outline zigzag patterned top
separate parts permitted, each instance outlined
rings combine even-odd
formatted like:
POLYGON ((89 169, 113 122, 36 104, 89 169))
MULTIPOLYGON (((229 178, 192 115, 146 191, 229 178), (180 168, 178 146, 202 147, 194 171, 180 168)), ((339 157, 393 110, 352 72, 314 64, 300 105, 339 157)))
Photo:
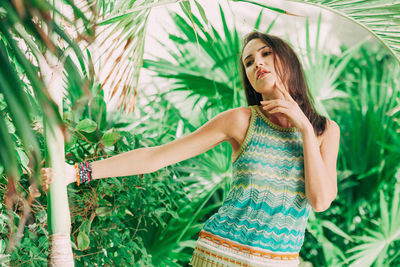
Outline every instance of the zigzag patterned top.
POLYGON ((302 135, 296 128, 284 128, 274 124, 263 114, 258 106, 250 106, 251 110, 250 125, 243 143, 237 155, 232 158, 233 176, 230 190, 219 211, 209 218, 203 227, 192 258, 191 264, 197 266, 298 266, 298 255, 304 240, 304 232, 311 208, 306 198, 305 193, 304 165, 302 135))

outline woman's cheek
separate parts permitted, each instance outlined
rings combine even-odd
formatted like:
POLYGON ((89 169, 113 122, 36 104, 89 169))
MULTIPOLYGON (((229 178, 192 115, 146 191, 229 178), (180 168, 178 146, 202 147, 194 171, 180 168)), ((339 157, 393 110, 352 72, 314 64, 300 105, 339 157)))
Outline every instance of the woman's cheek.
POLYGON ((247 69, 246 74, 248 81, 249 79, 250 84, 254 85, 253 84, 253 82, 250 75, 250 73, 247 69))

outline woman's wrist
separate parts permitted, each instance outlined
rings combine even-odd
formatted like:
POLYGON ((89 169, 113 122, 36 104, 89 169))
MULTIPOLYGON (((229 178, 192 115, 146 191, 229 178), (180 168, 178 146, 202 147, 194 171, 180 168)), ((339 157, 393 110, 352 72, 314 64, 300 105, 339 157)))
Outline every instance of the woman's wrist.
POLYGON ((74 165, 66 164, 66 167, 65 174, 67 178, 66 181, 67 181, 67 185, 71 184, 72 183, 76 182, 76 170, 74 165))
POLYGON ((303 136, 309 134, 314 134, 314 129, 312 125, 309 121, 307 121, 302 129, 300 129, 300 133, 301 132, 303 136))

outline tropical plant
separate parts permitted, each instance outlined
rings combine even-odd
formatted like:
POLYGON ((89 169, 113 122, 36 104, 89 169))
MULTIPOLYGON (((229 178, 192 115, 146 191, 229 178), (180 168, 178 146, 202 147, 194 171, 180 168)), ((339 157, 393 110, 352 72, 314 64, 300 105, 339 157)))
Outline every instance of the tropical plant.
POLYGON ((220 107, 220 111, 241 105, 243 97, 240 92, 240 74, 237 62, 239 61, 240 45, 239 37, 236 29, 230 31, 221 8, 220 10, 224 31, 224 39, 220 34, 212 25, 209 31, 206 24, 193 14, 191 18, 194 23, 195 31, 193 30, 192 25, 181 16, 177 14, 170 14, 177 27, 182 34, 179 36, 170 34, 169 38, 176 44, 176 48, 173 49, 165 47, 169 55, 173 56, 175 63, 161 58, 154 60, 144 60, 143 67, 155 71, 158 77, 162 77, 173 81, 168 92, 180 91, 191 92, 186 98, 197 97, 194 101, 193 105, 203 104, 202 108, 216 107, 220 107))
MULTIPOLYGON (((173 40, 176 47, 173 49, 164 46, 168 54, 175 60, 172 62, 159 57, 154 60, 145 59, 143 66, 155 72, 157 76, 170 80, 169 89, 166 94, 172 94, 175 92, 190 92, 185 99, 188 101, 194 97, 193 106, 199 105, 205 109, 212 108, 220 112, 230 108, 241 106, 245 103, 244 93, 241 89, 241 78, 239 61, 241 45, 241 41, 238 31, 236 27, 231 28, 225 18, 224 12, 221 7, 219 8, 224 34, 218 32, 212 25, 208 28, 207 21, 202 20, 192 13, 188 22, 185 18, 175 13, 171 13, 170 15, 180 33, 179 35, 169 34, 169 39, 173 40)), ((262 16, 263 12, 261 10, 253 28, 258 29, 262 16)), ((274 25, 273 21, 267 31, 274 25)))
MULTIPOLYGON (((393 133, 398 132, 399 128, 396 117, 400 95, 397 77, 399 73, 397 62, 379 47, 373 49, 365 44, 354 54, 337 80, 339 90, 349 96, 345 98, 335 98, 324 101, 328 113, 341 127, 341 143, 338 161, 338 182, 339 190, 338 197, 327 211, 314 217, 310 217, 308 232, 312 234, 305 237, 312 241, 317 239, 318 243, 306 242, 304 248, 314 256, 310 257, 304 254, 306 258, 312 260, 315 265, 324 266, 361 265, 359 261, 366 263, 366 253, 369 245, 361 246, 367 239, 374 243, 373 239, 359 237, 367 233, 369 237, 373 232, 364 229, 374 229, 369 222, 374 220, 382 211, 380 206, 373 204, 380 201, 379 190, 389 197, 385 198, 386 202, 394 201, 394 194, 396 179, 394 179, 399 160, 399 151, 392 146, 399 142, 399 136, 393 133), (351 255, 355 250, 360 253, 351 255)), ((386 238, 388 249, 380 250, 379 254, 370 255, 371 264, 375 261, 376 266, 382 266, 382 258, 386 257, 385 264, 389 262, 395 266, 399 259, 391 248, 397 243, 395 239, 386 238)), ((380 231, 387 234, 393 226, 386 224, 379 224, 380 231)))
MULTIPOLYGON (((65 63, 66 71, 75 65, 68 54, 80 56, 81 51, 62 30, 60 24, 56 24, 56 19, 60 17, 72 25, 76 24, 59 12, 55 6, 47 2, 23 3, 16 5, 10 1, 1 1, 0 8, 7 13, 1 15, 2 22, 0 26, 2 65, 6 67, 1 70, 2 91, 10 116, 27 154, 30 165, 26 170, 33 177, 38 178, 40 163, 42 158, 38 144, 38 140, 31 128, 34 117, 43 116, 43 124, 47 130, 47 150, 50 154, 47 158, 53 167, 57 178, 50 188, 49 201, 49 228, 53 242, 51 247, 54 253, 51 253, 50 264, 59 264, 63 262, 68 265, 72 265, 72 252, 69 243, 69 232, 70 222, 65 186, 62 179, 63 171, 64 157, 55 157, 55 155, 64 155, 62 136, 61 119, 57 109, 57 105, 48 98, 49 93, 56 98, 56 90, 62 91, 61 76, 50 78, 51 64, 56 64, 63 69, 65 63), (55 37, 72 46, 74 53, 63 54, 62 46, 55 42, 55 37), (30 82, 22 83, 21 78, 30 82), (51 255, 65 255, 56 257, 51 255), (46 88, 53 89, 50 92, 46 88)), ((25 203, 19 226, 15 230, 12 212, 13 206, 20 198, 16 190, 15 180, 19 177, 14 150, 16 143, 10 139, 2 117, 0 124, 2 129, 1 136, 3 143, 7 145, 7 149, 1 151, 1 161, 8 176, 8 191, 6 200, 9 217, 9 228, 11 233, 8 245, 9 252, 18 244, 24 228, 24 224, 30 212, 30 199, 25 203)), ((90 30, 86 27, 84 31, 74 31, 80 34, 90 36, 90 30)), ((83 13, 77 13, 76 18, 88 22, 83 13)), ((79 10, 71 3, 69 6, 75 11, 79 10)), ((78 83, 84 78, 80 77, 74 77, 78 83)))
POLYGON ((392 148, 391 144, 398 140, 398 136, 390 134, 397 131, 398 126, 395 122, 395 117, 390 115, 398 105, 397 101, 400 96, 400 88, 396 77, 400 74, 400 66, 387 55, 362 47, 358 57, 353 57, 349 62, 346 71, 340 79, 340 89, 350 95, 344 102, 333 101, 331 107, 332 114, 336 114, 337 121, 343 128, 342 142, 349 145, 341 147, 338 161, 340 170, 348 170, 355 180, 347 180, 350 184, 342 183, 343 189, 352 187, 351 183, 357 186, 357 191, 353 187, 354 199, 370 199, 374 192, 393 177, 400 158, 400 153, 392 148))
MULTIPOLYGON (((198 220, 202 218, 204 213, 213 208, 201 209, 213 194, 209 191, 220 190, 225 184, 223 179, 227 164, 217 165, 218 161, 211 162, 209 155, 204 154, 195 159, 191 159, 151 174, 139 177, 123 178, 112 178, 91 183, 87 188, 70 188, 69 193, 74 200, 72 205, 73 223, 72 237, 77 255, 77 263, 96 262, 100 264, 111 264, 128 265, 132 263, 150 265, 180 266, 177 259, 188 261, 191 255, 185 251, 194 246, 194 239, 199 227, 198 220), (204 173, 205 169, 212 169, 212 172, 204 173)), ((123 124, 110 121, 108 113, 106 128, 101 128, 99 124, 83 116, 77 121, 66 121, 76 131, 67 148, 68 160, 75 161, 90 158, 98 159, 144 146, 154 146, 171 141, 180 135, 199 127, 191 125, 171 103, 157 94, 156 99, 150 102, 149 106, 137 108, 145 116, 140 116, 140 121, 130 121, 123 124), (97 149, 104 144, 104 138, 110 131, 110 127, 114 128, 113 132, 120 136, 102 150, 97 149), (134 136, 128 130, 122 131, 117 129, 118 125, 134 129, 134 136)), ((218 149, 212 152, 213 159, 228 159, 226 154, 221 155, 218 149)), ((226 147, 221 147, 222 151, 226 152, 226 147)), ((72 113, 68 118, 74 118, 72 113)))
POLYGON ((394 188, 394 192, 390 195, 392 200, 391 207, 388 204, 388 197, 386 197, 381 189, 380 194, 380 204, 379 208, 380 214, 380 219, 372 221, 376 225, 373 229, 369 228, 366 228, 367 235, 353 237, 361 243, 360 244, 347 251, 350 253, 355 252, 348 260, 352 261, 351 266, 370 266, 374 263, 377 266, 391 266, 395 260, 399 258, 400 254, 396 249, 397 246, 400 242, 400 207, 399 203, 400 193, 400 183, 396 182, 394 188))
POLYGON ((348 62, 358 51, 360 44, 356 45, 349 49, 342 51, 341 57, 338 57, 331 53, 325 53, 326 49, 320 46, 319 42, 320 40, 320 30, 322 15, 320 12, 318 19, 317 27, 314 47, 311 43, 309 22, 307 17, 305 26, 306 32, 305 41, 306 39, 306 50, 304 51, 300 49, 299 54, 302 61, 309 88, 313 97, 315 106, 319 113, 325 116, 329 117, 330 115, 327 111, 324 104, 331 99, 347 98, 348 94, 338 89, 339 82, 338 80, 341 73, 347 69, 348 62))

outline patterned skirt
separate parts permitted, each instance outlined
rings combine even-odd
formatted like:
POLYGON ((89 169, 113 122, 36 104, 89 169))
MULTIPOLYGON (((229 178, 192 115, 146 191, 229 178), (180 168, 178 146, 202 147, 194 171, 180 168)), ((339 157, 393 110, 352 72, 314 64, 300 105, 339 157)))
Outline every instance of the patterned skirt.
POLYGON ((199 235, 193 255, 190 264, 194 267, 234 266, 253 267, 270 267, 280 266, 294 267, 299 265, 299 257, 298 253, 293 253, 289 254, 272 252, 258 248, 254 248, 247 246, 238 243, 212 234, 203 230, 202 230, 199 235))

